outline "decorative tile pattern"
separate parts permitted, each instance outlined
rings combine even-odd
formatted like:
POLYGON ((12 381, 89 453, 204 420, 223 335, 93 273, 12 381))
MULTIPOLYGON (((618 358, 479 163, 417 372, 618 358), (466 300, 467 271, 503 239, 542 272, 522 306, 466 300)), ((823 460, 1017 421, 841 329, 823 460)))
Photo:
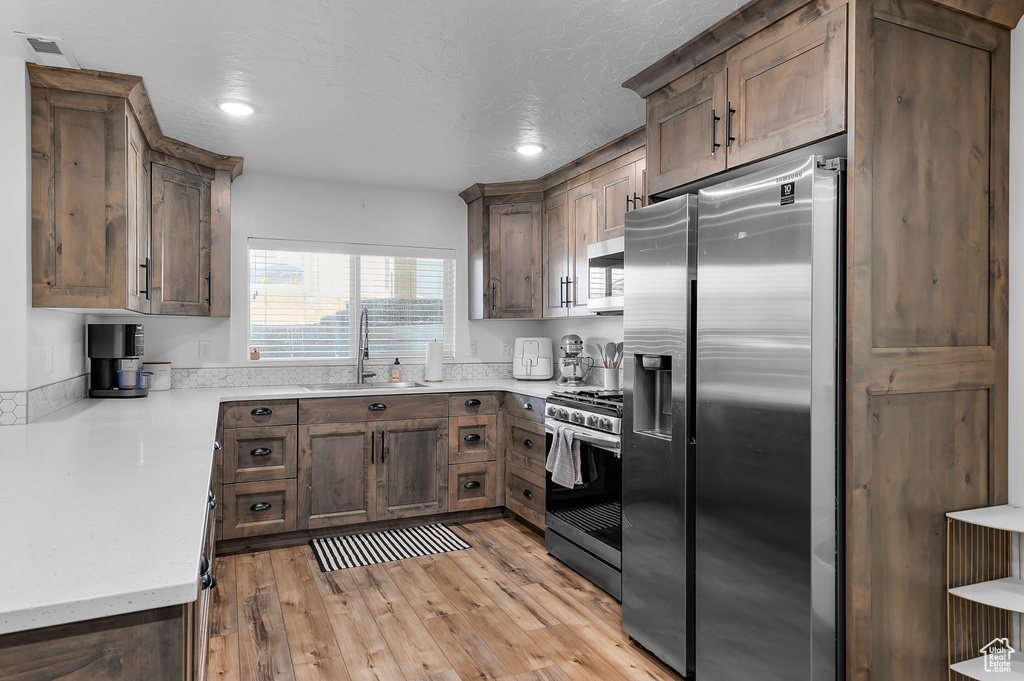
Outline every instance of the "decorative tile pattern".
POLYGON ((19 391, 17 392, 4 392, 0 393, 0 426, 22 425, 28 422, 28 391, 19 391))
MULTIPOLYGON (((172 389, 189 388, 246 387, 268 386, 307 385, 330 383, 346 383, 355 381, 355 366, 312 366, 293 366, 230 367, 214 368, 172 368, 172 389)), ((493 363, 447 363, 443 365, 443 379, 448 381, 512 377, 512 362, 497 362, 493 363)), ((402 381, 423 381, 424 364, 402 364, 402 381)), ((378 372, 370 382, 387 383, 390 375, 390 364, 366 364, 366 370, 378 372)))
POLYGON ((65 407, 84 399, 87 395, 88 385, 88 373, 82 375, 31 390, 28 396, 28 421, 32 422, 65 407))

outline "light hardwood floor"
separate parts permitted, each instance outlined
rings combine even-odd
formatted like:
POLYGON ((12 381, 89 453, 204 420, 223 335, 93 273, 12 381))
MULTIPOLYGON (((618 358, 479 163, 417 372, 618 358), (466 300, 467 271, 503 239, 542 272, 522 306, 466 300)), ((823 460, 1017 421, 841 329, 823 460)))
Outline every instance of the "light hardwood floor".
POLYGON ((461 551, 322 574, 308 545, 216 558, 215 573, 218 581, 212 609, 209 678, 215 681, 471 681, 621 681, 637 679, 675 681, 682 678, 630 641, 622 629, 621 607, 609 596, 545 553, 542 537, 513 520, 503 519, 453 526, 474 548, 461 551))

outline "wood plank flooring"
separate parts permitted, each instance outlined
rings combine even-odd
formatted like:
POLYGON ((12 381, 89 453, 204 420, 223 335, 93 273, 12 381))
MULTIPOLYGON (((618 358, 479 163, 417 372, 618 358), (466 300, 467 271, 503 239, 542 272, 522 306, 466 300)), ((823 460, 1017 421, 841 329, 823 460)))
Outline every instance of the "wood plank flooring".
POLYGON ((467 550, 322 574, 308 545, 216 558, 215 571, 218 583, 212 600, 209 679, 216 681, 678 681, 682 678, 642 649, 630 643, 621 626, 621 607, 609 596, 545 553, 542 537, 513 520, 503 519, 452 526, 474 546, 467 550))

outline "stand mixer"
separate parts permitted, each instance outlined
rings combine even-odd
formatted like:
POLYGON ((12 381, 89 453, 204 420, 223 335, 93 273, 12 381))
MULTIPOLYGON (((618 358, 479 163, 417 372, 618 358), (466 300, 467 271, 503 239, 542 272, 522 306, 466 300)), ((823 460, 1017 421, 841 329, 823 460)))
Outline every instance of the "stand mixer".
POLYGON ((584 344, 582 339, 576 334, 567 334, 560 339, 560 349, 563 355, 557 360, 561 377, 557 380, 557 384, 568 386, 580 386, 585 385, 585 376, 594 365, 594 359, 587 357, 583 357, 584 344))

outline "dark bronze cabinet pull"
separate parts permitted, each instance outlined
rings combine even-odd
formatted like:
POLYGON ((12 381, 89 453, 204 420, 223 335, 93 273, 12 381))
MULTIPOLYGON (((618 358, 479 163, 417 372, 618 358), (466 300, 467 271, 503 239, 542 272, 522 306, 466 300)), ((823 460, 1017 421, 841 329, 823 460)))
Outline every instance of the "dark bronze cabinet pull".
POLYGON ((250 511, 256 512, 260 512, 268 510, 272 508, 271 504, 267 502, 258 502, 250 505, 250 511))
POLYGON ((373 403, 368 406, 368 410, 375 411, 382 411, 387 409, 387 405, 383 403, 373 403))
POLYGON ((207 306, 212 306, 212 274, 208 272, 205 277, 208 287, 208 295, 206 299, 207 306))
POLYGON ((270 415, 273 413, 272 409, 265 407, 257 407, 250 411, 251 415, 256 416, 265 416, 270 415))
POLYGON ((209 491, 209 509, 217 509, 216 496, 214 493, 211 488, 209 491))
POLYGON ((211 568, 211 564, 208 558, 207 558, 205 554, 201 555, 200 568, 200 575, 205 576, 209 574, 211 568))
POLYGON ((533 409, 533 405, 532 404, 528 402, 524 402, 521 407, 525 410, 529 410, 528 411, 533 409))
POLYGON ((533 495, 532 491, 528 489, 524 489, 523 492, 523 496, 528 499, 532 499, 533 495))
POLYGON ((464 440, 468 442, 472 442, 479 441, 481 438, 480 434, 472 433, 464 436, 464 440))
POLYGON ((469 481, 464 484, 464 489, 475 489, 480 487, 480 481, 469 481))
POLYGON ((634 208, 639 207, 643 207, 643 197, 635 193, 634 193, 633 197, 633 202, 634 208))
POLYGON ((202 577, 202 589, 207 590, 216 588, 217 582, 214 576, 210 574, 203 574, 202 577))
POLYGON ((712 133, 712 153, 713 155, 718 151, 716 150, 722 145, 716 141, 717 137, 717 123, 722 119, 716 115, 716 111, 712 108, 712 127, 711 125, 712 133))
POLYGON ((222 450, 222 446, 218 441, 214 441, 214 451, 217 451, 222 450))
POLYGON ((727 102, 727 127, 726 136, 727 140, 726 147, 731 149, 731 144, 736 141, 736 137, 733 135, 732 126, 733 115, 737 112, 731 107, 731 102, 727 102))
POLYGON ((465 406, 470 407, 476 407, 481 405, 481 401, 478 399, 469 399, 465 401, 465 406))
POLYGON ((376 442, 375 444, 376 436, 376 431, 374 430, 371 434, 371 459, 370 463, 372 464, 375 462, 375 458, 376 442))
POLYGON ((145 288, 139 291, 139 295, 144 295, 146 300, 151 300, 152 284, 152 263, 151 259, 147 257, 144 264, 140 264, 139 267, 146 270, 145 277, 145 288))
POLYGON ((263 447, 259 447, 254 449, 250 451, 250 455, 254 457, 263 456, 267 456, 271 454, 272 450, 268 448, 263 447))
POLYGON ((533 448, 533 443, 531 439, 524 439, 523 443, 525 447, 529 448, 533 448))

